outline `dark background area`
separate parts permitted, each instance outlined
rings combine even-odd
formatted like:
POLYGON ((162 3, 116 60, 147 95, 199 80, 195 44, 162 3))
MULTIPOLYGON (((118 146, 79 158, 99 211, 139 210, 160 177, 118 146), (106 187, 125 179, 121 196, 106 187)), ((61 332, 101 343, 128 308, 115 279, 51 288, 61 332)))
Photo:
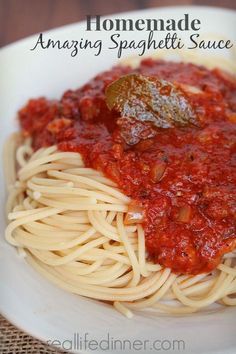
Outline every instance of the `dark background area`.
POLYGON ((217 6, 236 9, 236 0, 0 0, 0 47, 32 34, 44 31, 56 27, 83 20, 87 14, 93 15, 96 14, 104 15, 113 13, 154 7, 182 5, 200 5, 217 6))

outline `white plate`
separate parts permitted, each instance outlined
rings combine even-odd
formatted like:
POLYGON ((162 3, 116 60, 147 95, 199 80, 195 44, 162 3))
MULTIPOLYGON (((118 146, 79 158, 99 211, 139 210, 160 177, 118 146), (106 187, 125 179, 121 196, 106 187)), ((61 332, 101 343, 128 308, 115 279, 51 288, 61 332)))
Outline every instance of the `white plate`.
MULTIPOLYGON (((0 251, 0 311, 14 324, 32 335, 45 341, 52 340, 68 341, 63 346, 68 348, 75 332, 82 336, 88 332, 88 338, 97 340, 106 338, 108 331, 111 339, 144 340, 165 340, 163 350, 158 352, 182 352, 176 349, 171 351, 164 350, 169 347, 168 341, 177 340, 185 340, 185 353, 235 353, 236 347, 235 327, 236 323, 236 308, 227 308, 218 312, 206 314, 196 314, 183 317, 157 316, 150 314, 136 313, 133 320, 125 319, 111 307, 107 305, 67 293, 56 287, 40 276, 21 259, 17 255, 16 251, 4 242, 4 182, 1 174, 0 180, 1 216, 0 220, 1 228, 0 251)), ((104 50, 99 57, 95 57, 92 52, 81 51, 77 57, 72 58, 67 51, 47 50, 30 51, 36 42, 37 36, 33 36, 0 50, 0 143, 2 145, 9 133, 17 128, 15 119, 16 111, 26 102, 28 98, 43 95, 53 98, 57 98, 68 88, 74 88, 78 87, 98 72, 108 68, 116 62, 116 52, 104 50)), ((163 8, 122 14, 122 17, 137 18, 173 18, 177 19, 185 13, 189 13, 193 17, 201 19, 202 25, 201 34, 213 33, 236 40, 236 12, 204 7, 176 7, 174 8, 163 8)), ((48 32, 46 37, 56 39, 79 39, 83 37, 103 39, 105 46, 108 42, 109 32, 96 32, 85 33, 85 23, 79 23, 48 32)), ((141 32, 127 32, 122 34, 123 39, 140 39, 146 34, 141 32)), ((155 352, 148 343, 146 349, 141 349, 141 353, 155 352)), ((126 345, 126 350, 116 352, 130 353, 126 345)), ((125 55, 135 54, 134 50, 129 52, 125 55)), ((182 32, 182 37, 190 34, 182 32)), ((106 352, 112 353, 111 347, 106 352)), ((104 352, 98 349, 97 353, 104 352)))

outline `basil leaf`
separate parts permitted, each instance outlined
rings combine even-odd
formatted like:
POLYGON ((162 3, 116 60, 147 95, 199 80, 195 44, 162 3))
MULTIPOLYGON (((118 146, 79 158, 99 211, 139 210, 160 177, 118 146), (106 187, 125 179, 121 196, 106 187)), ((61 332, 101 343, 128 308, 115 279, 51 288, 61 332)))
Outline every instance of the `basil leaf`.
POLYGON ((122 136, 129 145, 135 144, 141 140, 155 135, 155 128, 170 128, 176 126, 184 126, 193 125, 200 126, 196 114, 182 91, 170 82, 152 77, 146 77, 139 74, 129 74, 120 78, 109 85, 106 89, 105 93, 107 106, 110 110, 114 110, 120 113, 120 117, 118 123, 121 128, 122 136), (134 128, 136 123, 137 129, 134 128))

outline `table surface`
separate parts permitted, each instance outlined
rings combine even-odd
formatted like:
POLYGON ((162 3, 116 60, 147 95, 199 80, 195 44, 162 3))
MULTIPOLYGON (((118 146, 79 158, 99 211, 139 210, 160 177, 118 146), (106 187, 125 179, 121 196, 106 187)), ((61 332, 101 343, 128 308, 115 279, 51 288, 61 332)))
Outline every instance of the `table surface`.
POLYGON ((109 1, 105 0, 44 0, 40 1, 24 0, 0 0, 0 47, 35 33, 41 32, 52 28, 79 21, 84 19, 87 14, 93 15, 98 14, 104 15, 113 13, 152 7, 164 6, 187 5, 203 5, 216 6, 236 9, 236 0, 121 0, 117 1, 113 0, 109 1))
MULTIPOLYGON (((125 0, 121 1, 93 0, 44 0, 40 1, 24 0, 0 0, 0 47, 30 35, 56 27, 83 20, 88 13, 92 15, 99 14, 104 15, 113 13, 152 7, 164 6, 187 5, 202 5, 217 6, 236 9, 236 0, 176 0, 125 0)), ((0 315, 0 353, 3 354, 13 353, 18 354, 35 354, 46 353, 51 354, 62 353, 25 334, 12 325, 0 315)))
POLYGON ((17 328, 8 322, 4 317, 0 315, 0 353, 3 354, 67 354, 67 352, 59 350, 55 348, 51 347, 21 331, 17 328))

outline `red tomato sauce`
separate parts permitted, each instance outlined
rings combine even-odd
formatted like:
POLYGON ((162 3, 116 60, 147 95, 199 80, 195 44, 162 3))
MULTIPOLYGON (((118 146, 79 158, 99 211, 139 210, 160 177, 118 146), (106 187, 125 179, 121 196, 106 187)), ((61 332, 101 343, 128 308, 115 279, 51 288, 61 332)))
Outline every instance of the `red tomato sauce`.
POLYGON ((235 219, 236 211, 236 194, 235 190, 236 172, 236 79, 228 74, 217 69, 211 70, 192 64, 168 62, 160 60, 145 59, 136 70, 126 67, 116 67, 95 77, 80 89, 67 91, 60 100, 51 101, 44 98, 32 99, 19 112, 20 123, 25 134, 33 137, 34 149, 58 143, 59 149, 65 151, 75 151, 82 154, 85 165, 101 171, 118 184, 122 191, 143 207, 144 213, 143 225, 145 232, 146 248, 152 260, 172 269, 175 273, 196 274, 213 270, 219 263, 223 255, 236 247, 235 219), (156 137, 140 141, 137 145, 128 146, 122 138, 116 121, 118 114, 108 110, 106 105, 104 91, 109 84, 121 76, 133 72, 167 80, 180 86, 203 124, 201 128, 192 126, 181 128, 158 129, 156 137))

